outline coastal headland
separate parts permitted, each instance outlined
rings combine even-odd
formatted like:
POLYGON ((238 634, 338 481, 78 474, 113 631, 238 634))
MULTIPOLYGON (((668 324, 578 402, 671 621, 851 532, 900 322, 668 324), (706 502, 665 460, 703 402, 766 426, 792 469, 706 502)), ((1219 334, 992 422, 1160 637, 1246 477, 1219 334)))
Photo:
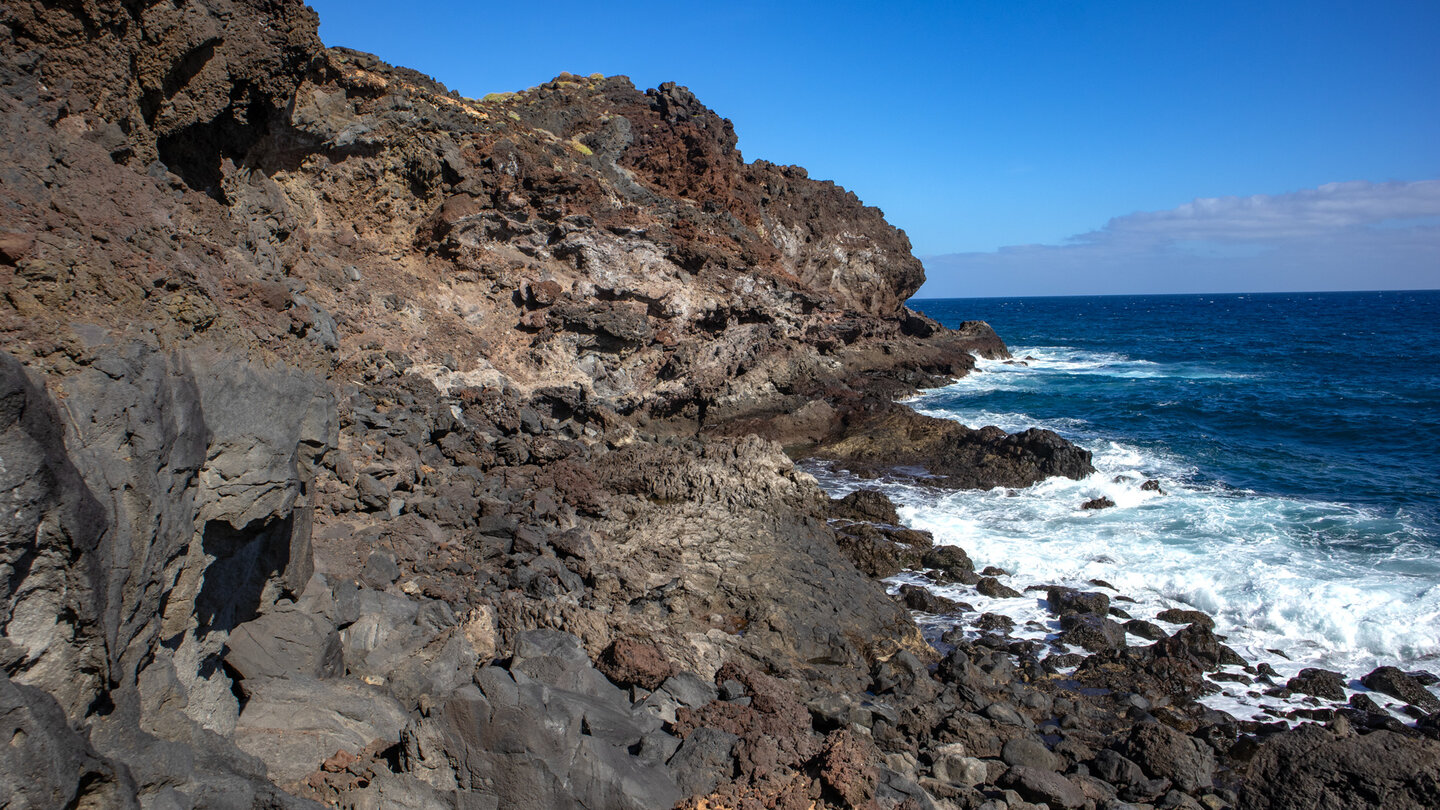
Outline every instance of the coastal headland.
POLYGON ((523 92, 465 99, 429 77, 318 40, 315 13, 293 0, 160 2, 14 0, 0 10, 0 455, 0 805, 21 808, 1035 808, 1415 808, 1440 806, 1440 707, 1423 674, 1377 669, 1365 685, 1408 706, 1406 721, 1368 699, 1335 703, 1337 674, 1315 672, 1272 687, 1314 697, 1313 706, 1270 724, 1241 721, 1197 703, 1222 667, 1244 666, 1204 614, 1176 615, 1171 628, 1123 619, 1123 595, 1018 582, 903 524, 886 497, 866 490, 833 500, 794 460, 818 458, 862 475, 909 474, 928 487, 1015 487, 1092 473, 1089 453, 1049 431, 969 427, 915 413, 896 399, 969 373, 976 357, 1007 358, 1004 341, 979 321, 950 330, 904 305, 925 278, 905 235, 847 191, 795 167, 743 161, 732 125, 675 83, 643 91, 623 77, 565 75, 523 92), (1046 602, 1059 627, 1052 644, 1014 638, 1001 618, 907 585, 892 596, 883 580, 901 572, 1046 602), (928 637, 916 617, 948 617, 953 631, 928 637))

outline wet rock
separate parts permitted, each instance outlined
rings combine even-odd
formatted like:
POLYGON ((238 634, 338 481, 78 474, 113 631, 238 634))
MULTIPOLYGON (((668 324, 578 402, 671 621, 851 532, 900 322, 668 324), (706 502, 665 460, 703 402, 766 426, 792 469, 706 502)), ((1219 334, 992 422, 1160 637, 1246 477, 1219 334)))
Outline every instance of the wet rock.
POLYGON ((1021 598, 1023 594, 1001 583, 995 577, 982 577, 974 587, 982 595, 993 598, 1021 598))
POLYGON ((1378 714, 1382 714, 1386 711, 1368 695, 1362 692, 1358 692, 1350 696, 1348 704, 1358 710, 1369 713, 1378 714))
POLYGON ((1165 638, 1167 635, 1163 629, 1151 622, 1138 619, 1132 619, 1122 624, 1126 631, 1141 638, 1153 641, 1165 638))
POLYGON ((893 502, 885 495, 879 491, 862 489, 850 493, 839 499, 832 500, 831 505, 832 514, 836 517, 852 520, 892 525, 900 525, 900 519, 893 502))
POLYGON ((988 632, 993 631, 1008 635, 1015 627, 1015 621, 1007 616, 988 612, 979 616, 971 625, 977 629, 988 632))
POLYGON ((1428 713, 1440 711, 1440 700, 1416 680, 1397 668, 1383 665, 1362 677, 1361 682, 1366 688, 1395 697, 1428 713))
POLYGON ((1156 618, 1160 620, 1178 624, 1196 624, 1207 630, 1214 630, 1214 619, 1201 611, 1171 608, 1162 611, 1157 614, 1156 618))
POLYGON ((1221 642, 1217 636, 1197 621, 1177 631, 1169 637, 1156 642, 1154 648, 1157 654, 1173 657, 1187 657, 1198 663, 1208 671, 1212 671, 1224 666, 1245 666, 1246 662, 1233 650, 1221 642))
POLYGON ((1115 507, 1116 503, 1111 499, 1105 496, 1101 496, 1096 498, 1085 501, 1081 506, 1081 510, 1100 510, 1115 507))
POLYGON ((906 585, 901 585, 899 594, 902 602, 911 610, 935 614, 946 614, 959 612, 961 608, 960 604, 952 600, 936 595, 926 588, 920 586, 906 585))
POLYGON ((1305 668, 1287 682, 1286 687, 1292 691, 1336 701, 1345 701, 1345 681, 1341 673, 1315 668, 1305 668))
POLYGON ((1060 622, 1062 631, 1058 639, 1061 643, 1082 647, 1092 652, 1117 649, 1126 646, 1125 630, 1118 624, 1101 616, 1082 613, 1070 613, 1062 616, 1060 622))
POLYGON ((901 571, 915 566, 919 561, 922 549, 929 544, 929 538, 910 531, 890 531, 868 524, 852 524, 836 528, 838 547, 856 567, 868 576, 877 579, 893 576, 901 571))
POLYGON ((1079 591, 1075 589, 1057 586, 1047 589, 1047 601, 1050 612, 1058 616, 1070 614, 1089 614, 1104 617, 1110 607, 1110 598, 1103 593, 1079 591))
POLYGON ((925 568, 939 571, 944 579, 951 581, 966 581, 974 571, 974 566, 967 553, 961 547, 950 545, 941 545, 927 550, 921 558, 921 563, 925 568))
POLYGON ((901 468, 924 467, 933 477, 916 479, 930 485, 957 488, 1024 487, 1056 474, 1079 479, 1093 472, 1090 454, 1048 430, 1034 429, 1010 435, 993 426, 974 430, 955 422, 921 415, 901 405, 871 400, 847 416, 847 428, 842 438, 820 445, 815 454, 842 462, 848 469, 861 474, 877 475, 901 468))

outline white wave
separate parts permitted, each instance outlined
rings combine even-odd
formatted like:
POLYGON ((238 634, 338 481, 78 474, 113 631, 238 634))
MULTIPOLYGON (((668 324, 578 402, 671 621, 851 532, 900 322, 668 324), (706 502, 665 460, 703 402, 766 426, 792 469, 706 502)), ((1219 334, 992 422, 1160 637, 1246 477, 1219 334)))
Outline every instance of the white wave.
POLYGON ((1056 375, 1093 376, 1127 379, 1151 379, 1168 378, 1198 380, 1213 379, 1219 380, 1244 379, 1247 375, 1220 370, 1200 364, 1164 364, 1116 353, 1091 351, 1067 346, 1018 346, 1011 349, 1012 360, 996 360, 977 357, 974 371, 950 385, 922 393, 911 399, 909 403, 918 408, 931 407, 928 403, 957 394, 972 395, 1001 391, 1034 390, 1056 375))
MULTIPOLYGON (((905 524, 933 532, 937 543, 962 546, 979 567, 996 566, 1012 573, 1011 587, 1056 583, 1094 590, 1091 580, 1103 580, 1137 602, 1122 607, 1134 617, 1152 621, 1165 608, 1198 608, 1216 617, 1217 631, 1251 663, 1268 662, 1286 678, 1311 665, 1336 670, 1354 679, 1382 664, 1434 667, 1440 651, 1440 561, 1419 545, 1392 551, 1388 566, 1377 567, 1372 553, 1332 547, 1325 540, 1338 535, 1371 533, 1388 519, 1351 505, 1271 497, 1192 484, 1194 469, 1181 461, 1114 441, 1095 446, 1097 473, 1079 481, 1056 477, 1022 490, 942 491, 892 478, 877 483, 897 504, 905 524), (1104 495, 1117 505, 1103 510, 1082 510, 1080 504, 1104 495), (1141 489, 1148 478, 1159 478, 1167 494, 1141 489)), ((938 587, 940 594, 1010 617, 1029 638, 1052 637, 1057 628, 1039 598, 991 600, 964 586, 938 587)), ((1239 716, 1277 702, 1234 684, 1210 703, 1239 716)), ((811 467, 832 495, 876 484, 829 468, 811 467)), ((1415 529, 1398 524, 1393 529, 1402 535, 1415 529)))
MULTIPOLYGON (((1440 562, 1410 517, 1384 515, 1350 504, 1307 501, 1233 490, 1205 481, 1192 462, 1164 451, 1114 440, 1104 428, 1076 418, 1037 419, 1029 414, 985 408, 990 392, 1043 390, 1061 376, 1140 378, 1222 379, 1241 377, 1196 364, 1161 364, 1116 353, 1093 352, 1065 346, 1013 347, 1014 362, 977 359, 976 372, 948 386, 919 394, 908 402, 916 411, 977 427, 994 424, 1010 432, 1041 426, 1080 442, 1092 451, 1096 473, 1081 481, 1054 477, 1026 489, 948 492, 918 485, 902 476, 877 483, 897 503, 905 523, 934 533, 937 542, 964 547, 978 567, 995 566, 1011 572, 1011 587, 1056 583, 1093 589, 1092 581, 1105 581, 1136 602, 1123 604, 1132 617, 1155 621, 1157 613, 1172 607, 1201 609, 1215 617, 1218 632, 1248 661, 1269 663, 1286 679, 1309 666, 1337 670, 1354 679, 1381 664, 1435 669, 1440 656, 1440 562), (1082 510, 1080 504, 1103 495, 1116 505, 1102 510, 1082 510), (1167 493, 1142 489, 1142 482, 1157 478, 1167 493), (1389 545, 1389 553, 1377 554, 1377 542, 1389 545)), ((964 586, 934 586, 943 595, 1012 618, 1021 637, 1053 638, 1058 628, 1039 597, 991 600, 964 586)), ((1236 683, 1207 702, 1239 716, 1277 709, 1280 702, 1236 683)), ((841 471, 817 467, 811 469, 833 495, 877 482, 861 482, 841 471)))

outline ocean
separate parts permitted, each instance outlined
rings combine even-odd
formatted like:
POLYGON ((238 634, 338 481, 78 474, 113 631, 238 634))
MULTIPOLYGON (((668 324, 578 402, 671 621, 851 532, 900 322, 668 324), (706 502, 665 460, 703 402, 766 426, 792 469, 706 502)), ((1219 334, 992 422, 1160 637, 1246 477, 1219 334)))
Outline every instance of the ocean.
MULTIPOLYGON (((1251 663, 1268 662, 1287 677, 1311 665, 1336 670, 1354 680, 1381 663, 1440 672, 1440 291, 1384 292, 913 300, 910 305, 950 327, 972 318, 989 322, 1010 347, 1015 363, 981 360, 975 373, 947 387, 924 392, 908 402, 915 410, 974 426, 1047 427, 1092 451, 1098 472, 1081 482, 1055 478, 1024 490, 944 492, 893 479, 881 483, 908 522, 968 551, 979 567, 995 565, 1013 574, 1014 584, 1061 583, 1093 589, 1090 580, 1103 580, 1137 602, 1122 607, 1145 620, 1167 607, 1198 608, 1215 616, 1219 633, 1251 663), (1081 510, 1080 503, 1103 494, 1117 505, 1100 511, 1081 510), (1141 489, 1147 479, 1158 479, 1165 494, 1141 489)), ((1054 629, 1038 598, 989 600, 961 587, 948 595, 1009 616, 1041 638, 1054 629)), ((1282 710, 1256 687, 1235 684, 1207 702, 1241 716, 1282 710)), ((832 494, 867 485, 838 469, 812 468, 832 494)))

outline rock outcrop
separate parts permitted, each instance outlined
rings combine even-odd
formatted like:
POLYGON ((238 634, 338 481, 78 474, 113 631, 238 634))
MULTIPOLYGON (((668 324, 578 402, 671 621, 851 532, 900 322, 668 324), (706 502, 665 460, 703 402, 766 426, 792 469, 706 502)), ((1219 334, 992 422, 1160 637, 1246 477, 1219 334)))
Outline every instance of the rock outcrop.
MULTIPOLYGON (((793 168, 742 159, 732 126, 676 84, 642 92, 623 77, 562 75, 534 89, 473 100, 367 54, 320 46, 314 14, 297 0, 208 0, 157 4, 16 0, 0 9, 0 493, 0 714, 10 735, 0 758, 0 804, 19 807, 945 807, 1108 806, 1119 800, 1279 807, 1274 792, 1234 790, 1250 774, 1299 773, 1389 738, 1297 749, 1284 734, 1250 747, 1191 701, 1236 654, 1198 624, 1139 648, 1083 594, 1051 593, 1069 641, 1096 650, 1067 681, 1056 677, 1061 652, 1009 639, 1005 616, 978 617, 984 636, 926 640, 914 614, 974 612, 912 583, 897 602, 878 579, 899 574, 1024 598, 961 551, 901 525, 893 504, 874 492, 832 502, 790 459, 813 455, 865 475, 910 474, 933 486, 990 488, 1091 473, 1089 454, 1049 432, 975 429, 914 414, 895 399, 970 371, 975 356, 1006 357, 1004 343, 983 322, 947 329, 904 306, 924 277, 904 234, 845 190, 793 168)), ((1428 797, 1398 759, 1382 797, 1428 797)), ((1407 682, 1380 672, 1380 682, 1425 706, 1407 682)))

